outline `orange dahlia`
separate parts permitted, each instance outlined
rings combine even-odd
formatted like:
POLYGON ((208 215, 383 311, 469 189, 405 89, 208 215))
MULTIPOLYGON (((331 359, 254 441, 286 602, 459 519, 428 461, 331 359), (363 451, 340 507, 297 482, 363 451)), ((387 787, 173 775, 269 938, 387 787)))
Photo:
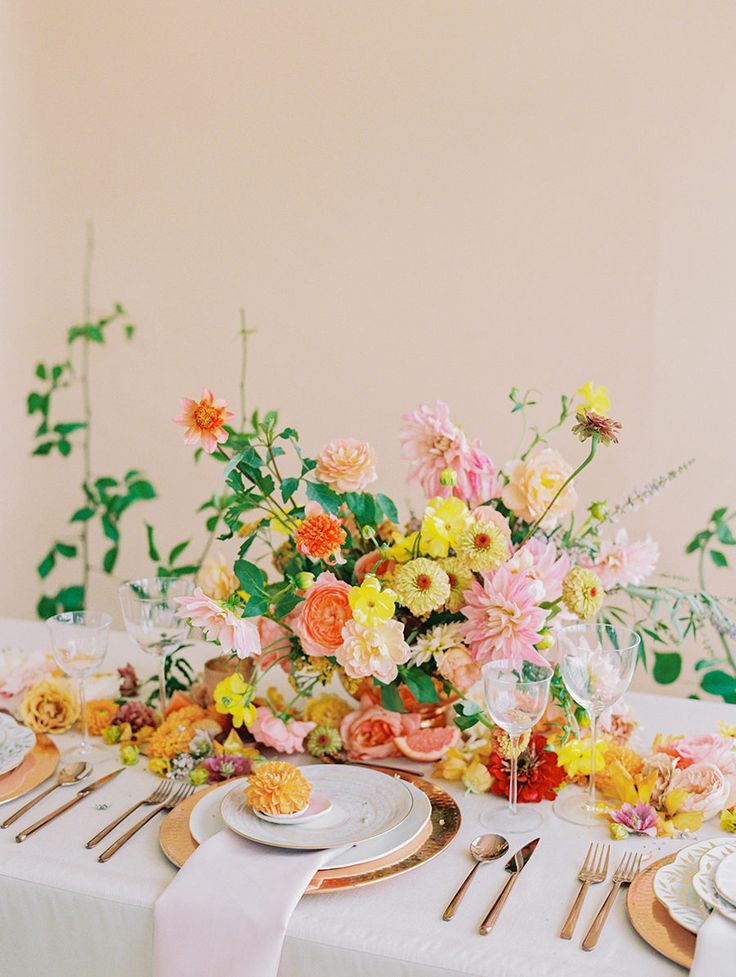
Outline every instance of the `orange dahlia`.
POLYGON ((340 548, 346 539, 346 534, 339 519, 332 514, 324 512, 319 504, 310 501, 305 508, 305 518, 300 524, 294 536, 295 541, 298 551, 314 560, 323 560, 330 564, 341 563, 345 562, 340 553, 340 548))
POLYGON ((215 398, 212 391, 206 388, 202 392, 199 402, 185 397, 181 399, 182 413, 173 420, 186 428, 184 439, 186 444, 194 445, 199 443, 204 450, 212 455, 218 445, 227 442, 228 434, 223 425, 235 417, 234 413, 229 410, 226 401, 215 398))
POLYGON ((271 761, 259 765, 254 773, 250 776, 245 793, 247 803, 255 809, 265 814, 276 815, 294 814, 307 807, 311 793, 311 784, 297 768, 288 762, 280 761, 271 761))
POLYGON ((88 734, 95 736, 101 736, 105 728, 111 724, 113 718, 120 709, 116 701, 105 699, 98 699, 90 701, 86 704, 85 713, 87 724, 88 734))

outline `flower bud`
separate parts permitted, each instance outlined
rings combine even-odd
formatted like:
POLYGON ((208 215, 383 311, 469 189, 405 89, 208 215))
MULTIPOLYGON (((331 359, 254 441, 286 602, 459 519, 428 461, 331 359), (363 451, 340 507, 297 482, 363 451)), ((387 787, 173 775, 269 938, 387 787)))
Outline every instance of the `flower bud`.
POLYGON ((125 744, 120 749, 120 761, 125 765, 135 765, 138 761, 140 752, 137 746, 130 744, 125 744))
POLYGON ((605 519, 608 513, 608 506, 606 501, 598 501, 592 503, 589 507, 589 511, 592 518, 598 521, 605 519))
POLYGON ((315 582, 315 575, 309 572, 301 571, 295 577, 295 584, 298 590, 305 591, 309 589, 315 582))
POLYGON ((375 530, 370 525, 366 525, 361 528, 361 535, 364 540, 369 540, 375 538, 375 530))
POLYGON ((207 782, 208 776, 207 770, 201 767, 192 770, 189 774, 189 780, 192 785, 199 786, 207 782))
POLYGON ((454 487, 457 482, 457 473, 451 468, 447 467, 440 473, 440 484, 444 487, 454 487))
POLYGON ((535 647, 538 651, 543 652, 554 646, 555 640, 553 636, 548 629, 543 629, 541 632, 542 638, 536 643, 535 647))

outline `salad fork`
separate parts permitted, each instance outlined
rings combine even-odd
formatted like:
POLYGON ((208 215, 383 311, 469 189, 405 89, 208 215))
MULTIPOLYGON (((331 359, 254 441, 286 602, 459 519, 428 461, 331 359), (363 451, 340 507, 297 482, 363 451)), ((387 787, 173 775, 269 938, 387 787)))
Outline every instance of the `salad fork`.
POLYGON ((616 869, 612 878, 613 885, 609 893, 595 918, 582 943, 582 949, 591 951, 596 945, 601 932, 621 886, 630 884, 638 873, 641 867, 642 855, 636 855, 630 852, 624 856, 616 869))
POLYGON ((107 861, 135 834, 158 814, 164 810, 170 811, 180 803, 190 797, 195 789, 193 785, 183 784, 169 795, 166 800, 156 806, 118 839, 98 857, 98 861, 103 863, 107 861))
POLYGON ((86 843, 85 848, 90 849, 96 845, 136 810, 142 806, 159 804, 167 800, 175 784, 171 781, 165 781, 157 786, 155 790, 147 797, 133 805, 105 827, 86 843))
POLYGON ((560 938, 568 940, 572 938, 576 924, 590 885, 604 882, 608 871, 610 851, 610 845, 591 844, 588 849, 585 860, 578 875, 581 885, 576 897, 560 933, 560 938))

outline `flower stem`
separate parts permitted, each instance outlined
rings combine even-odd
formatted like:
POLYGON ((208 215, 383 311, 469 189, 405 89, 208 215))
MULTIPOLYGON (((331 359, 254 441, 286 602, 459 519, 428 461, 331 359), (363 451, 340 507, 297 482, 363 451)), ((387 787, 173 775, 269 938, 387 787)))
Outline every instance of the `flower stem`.
MULTIPOLYGON (((90 339, 85 335, 82 340, 80 380, 82 392, 82 402, 84 426, 82 432, 83 484, 88 487, 91 481, 91 428, 92 414, 89 375, 90 339)), ((83 277, 83 320, 85 325, 89 324, 91 317, 91 281, 94 250, 94 228, 92 222, 88 221, 86 227, 86 244, 83 277)), ((83 606, 87 606, 89 599, 88 590, 90 574, 89 529, 89 520, 84 520, 81 528, 83 606)))

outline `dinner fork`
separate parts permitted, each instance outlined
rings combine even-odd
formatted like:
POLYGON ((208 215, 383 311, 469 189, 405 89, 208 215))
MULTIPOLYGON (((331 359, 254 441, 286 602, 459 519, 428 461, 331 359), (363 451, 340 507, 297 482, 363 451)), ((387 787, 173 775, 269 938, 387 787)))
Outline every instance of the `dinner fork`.
POLYGON ((622 858, 612 877, 612 887, 586 935, 582 943, 582 948, 589 951, 595 947, 603 927, 621 886, 630 884, 638 873, 641 866, 642 854, 636 855, 630 852, 622 858))
POLYGON ((106 862, 135 834, 158 814, 165 810, 169 811, 188 798, 193 794, 195 788, 191 785, 184 784, 172 792, 166 800, 156 806, 118 839, 97 858, 99 862, 106 862))
POLYGON ((90 849, 96 845, 136 810, 142 806, 159 804, 167 800, 175 784, 171 781, 165 781, 157 786, 155 790, 146 798, 137 802, 105 827, 86 843, 85 848, 90 849))
POLYGON ((581 885, 570 911, 560 933, 560 938, 568 940, 572 938, 576 924, 590 885, 604 882, 608 871, 610 852, 610 845, 591 844, 588 849, 584 863, 578 875, 581 885))

